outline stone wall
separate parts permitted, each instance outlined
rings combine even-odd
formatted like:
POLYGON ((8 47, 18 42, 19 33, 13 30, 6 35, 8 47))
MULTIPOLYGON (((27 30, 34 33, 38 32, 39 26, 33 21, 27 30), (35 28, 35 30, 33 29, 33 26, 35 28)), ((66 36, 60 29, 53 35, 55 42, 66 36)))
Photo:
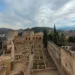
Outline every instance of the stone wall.
POLYGON ((18 36, 18 31, 15 30, 13 31, 8 32, 7 38, 8 37, 7 39, 9 40, 13 40, 15 36, 18 36))
POLYGON ((63 49, 61 49, 61 75, 74 75, 73 72, 74 74, 73 67, 73 56, 71 52, 67 50, 63 49))
POLYGON ((60 73, 60 75, 75 75, 75 51, 67 49, 62 48, 58 48, 54 43, 50 42, 48 42, 48 48, 47 46, 49 54, 52 58, 58 69, 60 73))

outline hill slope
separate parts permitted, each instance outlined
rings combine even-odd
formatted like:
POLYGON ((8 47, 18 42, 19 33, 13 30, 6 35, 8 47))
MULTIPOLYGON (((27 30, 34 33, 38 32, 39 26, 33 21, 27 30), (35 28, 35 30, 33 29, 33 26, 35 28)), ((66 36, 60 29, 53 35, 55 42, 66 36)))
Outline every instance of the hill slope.
POLYGON ((70 27, 72 26, 67 26, 58 28, 60 30, 75 30, 75 26, 73 27, 74 26, 70 27))
POLYGON ((13 29, 5 28, 0 28, 0 34, 6 34, 13 29))
POLYGON ((54 29, 53 28, 47 27, 34 27, 30 29, 29 28, 24 30, 33 30, 35 32, 43 32, 45 30, 49 31, 54 29))

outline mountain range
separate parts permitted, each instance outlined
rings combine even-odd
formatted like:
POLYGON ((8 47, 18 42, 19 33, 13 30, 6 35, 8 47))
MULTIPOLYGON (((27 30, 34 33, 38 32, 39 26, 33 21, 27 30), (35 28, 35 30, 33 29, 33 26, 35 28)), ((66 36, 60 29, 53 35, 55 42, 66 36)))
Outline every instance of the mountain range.
MULTIPOLYGON (((47 31, 53 30, 53 28, 47 27, 34 27, 30 29, 29 28, 25 29, 19 29, 18 32, 20 33, 24 30, 33 30, 35 32, 43 32, 45 30, 49 30, 47 31)), ((13 30, 14 29, 4 28, 0 28, 0 34, 7 34, 8 32, 13 30)), ((64 27, 57 28, 57 30, 75 30, 75 27, 66 26, 64 27)))
POLYGON ((53 28, 47 27, 34 27, 30 29, 29 28, 24 30, 31 30, 35 32, 43 32, 45 30, 49 31, 54 29, 53 28))
MULTIPOLYGON (((30 28, 24 29, 19 29, 18 32, 20 33, 24 30, 31 30, 35 32, 43 32, 44 30, 48 30, 48 31, 53 29, 54 28, 46 27, 34 27, 32 28, 28 29, 30 28)), ((0 34, 7 34, 8 32, 13 30, 14 29, 4 28, 0 28, 0 34)))
POLYGON ((4 28, 0 28, 0 34, 6 34, 10 31, 14 29, 4 28))
POLYGON ((75 30, 75 26, 67 26, 58 28, 56 29, 63 30, 75 30))

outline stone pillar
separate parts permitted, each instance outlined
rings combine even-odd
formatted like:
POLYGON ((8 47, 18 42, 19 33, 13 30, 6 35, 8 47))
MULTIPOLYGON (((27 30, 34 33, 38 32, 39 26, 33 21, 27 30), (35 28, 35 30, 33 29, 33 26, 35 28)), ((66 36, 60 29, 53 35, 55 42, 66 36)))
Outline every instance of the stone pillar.
POLYGON ((33 55, 30 55, 29 59, 29 63, 28 66, 29 64, 27 71, 27 75, 30 75, 31 73, 31 69, 33 66, 33 56, 35 55, 31 54, 33 55))
POLYGON ((10 75, 11 67, 11 63, 8 59, 8 61, 6 61, 6 75, 10 75))
POLYGON ((6 75, 10 75, 11 67, 11 57, 7 56, 1 56, 2 60, 3 60, 4 64, 6 67, 6 75))
POLYGON ((14 60, 14 44, 12 40, 11 42, 12 47, 11 51, 11 55, 13 62, 14 60))

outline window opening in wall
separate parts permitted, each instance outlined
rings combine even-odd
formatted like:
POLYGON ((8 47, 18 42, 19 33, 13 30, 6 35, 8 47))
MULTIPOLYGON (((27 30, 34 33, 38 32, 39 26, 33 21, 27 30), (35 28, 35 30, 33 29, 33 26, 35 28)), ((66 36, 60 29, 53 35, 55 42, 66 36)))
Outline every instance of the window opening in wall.
POLYGON ((36 37, 36 41, 38 38, 39 37, 36 37))
POLYGON ((41 37, 38 39, 41 40, 41 37))
POLYGON ((30 36, 29 39, 30 41, 30 36))
POLYGON ((67 63, 65 64, 66 66, 67 68, 67 63))
POLYGON ((32 38, 35 39, 35 37, 32 38))
POLYGON ((26 39, 27 41, 27 36, 26 39))
POLYGON ((68 47, 65 48, 68 49, 68 47))
POLYGON ((40 44, 39 47, 40 48, 41 48, 40 44))

